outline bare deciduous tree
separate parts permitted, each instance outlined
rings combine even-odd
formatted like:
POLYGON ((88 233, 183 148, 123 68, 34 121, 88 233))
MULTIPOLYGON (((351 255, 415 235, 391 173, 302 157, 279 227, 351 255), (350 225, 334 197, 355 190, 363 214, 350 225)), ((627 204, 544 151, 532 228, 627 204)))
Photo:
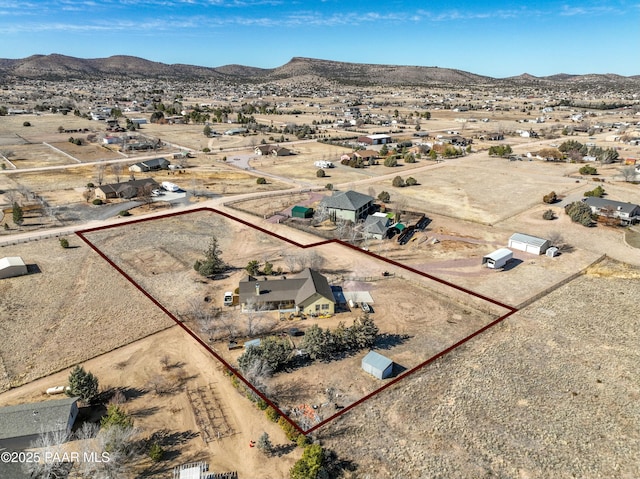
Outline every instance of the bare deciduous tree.
POLYGON ((118 183, 120 182, 120 178, 122 174, 123 170, 123 165, 120 163, 114 163, 110 165, 110 168, 112 173, 115 177, 115 182, 118 183))
POLYGON ((637 172, 634 166, 629 165, 624 167, 620 169, 620 174, 623 178, 625 182, 631 182, 635 181, 637 174, 637 172))
POLYGON ((104 176, 106 167, 104 163, 100 163, 96 165, 95 174, 95 180, 98 185, 102 185, 102 184, 104 180, 104 176))

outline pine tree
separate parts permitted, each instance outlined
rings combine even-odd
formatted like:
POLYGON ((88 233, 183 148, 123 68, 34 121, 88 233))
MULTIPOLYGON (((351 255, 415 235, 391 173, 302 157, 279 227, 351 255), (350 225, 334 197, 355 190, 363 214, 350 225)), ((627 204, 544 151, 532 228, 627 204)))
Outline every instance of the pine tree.
POLYGON ((13 220, 14 224, 19 225, 23 224, 24 218, 23 210, 17 202, 13 202, 13 220))
POLYGON ((270 440, 268 433, 264 432, 259 438, 257 442, 256 446, 260 451, 266 455, 271 455, 273 452, 273 446, 270 440))
POLYGON ((68 394, 72 396, 78 396, 84 401, 92 401, 98 394, 98 379, 90 372, 86 372, 82 366, 76 366, 71 372, 69 376, 69 390, 68 394))

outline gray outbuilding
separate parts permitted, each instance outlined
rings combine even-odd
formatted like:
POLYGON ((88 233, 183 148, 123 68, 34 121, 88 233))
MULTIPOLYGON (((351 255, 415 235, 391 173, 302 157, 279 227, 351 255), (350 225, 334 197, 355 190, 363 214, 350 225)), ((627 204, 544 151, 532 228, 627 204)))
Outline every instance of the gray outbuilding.
POLYGON ((21 257, 5 257, 0 259, 0 279, 2 279, 24 275, 28 274, 28 270, 26 265, 21 257))
POLYGON ((501 248, 489 254, 484 256, 482 260, 482 264, 491 269, 499 269, 504 267, 507 263, 507 262, 513 258, 513 252, 507 248, 501 248))
POLYGON ((508 248, 510 248, 538 255, 543 255, 551 245, 549 240, 521 233, 514 233, 510 238, 508 244, 508 248))
POLYGON ((3 447, 8 449, 19 450, 30 447, 31 442, 35 441, 41 434, 52 433, 58 433, 69 434, 78 414, 77 397, 66 398, 26 404, 22 404, 0 408, 0 451, 3 447))
POLYGON ((362 360, 361 365, 362 369, 375 377, 379 379, 384 379, 390 377, 393 372, 393 361, 390 359, 374 351, 370 351, 362 360))

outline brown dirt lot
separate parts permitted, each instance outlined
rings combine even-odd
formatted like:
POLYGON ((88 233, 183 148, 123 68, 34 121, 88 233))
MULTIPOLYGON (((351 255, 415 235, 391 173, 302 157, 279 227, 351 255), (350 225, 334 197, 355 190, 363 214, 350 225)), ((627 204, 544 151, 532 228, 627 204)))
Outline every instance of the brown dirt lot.
POLYGON ((500 477, 590 477, 628 478, 640 475, 637 450, 640 444, 637 403, 640 386, 637 377, 630 373, 638 362, 636 303, 630 295, 621 293, 640 287, 637 276, 632 280, 627 266, 621 271, 613 262, 604 278, 587 274, 560 288, 416 374, 412 379, 385 392, 318 432, 326 444, 360 463, 359 476, 420 478, 483 477, 489 474, 500 477))
MULTIPOLYGON (((164 331, 84 362, 83 367, 98 376, 102 392, 120 388, 128 399, 121 407, 132 417, 140 438, 147 438, 155 433, 160 433, 160 441, 168 459, 154 464, 145 455, 130 464, 130 477, 167 477, 175 466, 201 460, 208 461, 212 472, 238 471, 239 477, 274 479, 286 476, 288 470, 299 457, 302 451, 291 447, 282 430, 268 419, 245 398, 241 397, 221 371, 219 363, 180 328, 174 326, 164 331), (264 432, 268 432, 271 441, 281 452, 269 459, 248 444, 256 440, 264 432), (208 424, 211 440, 205 440, 207 436, 196 420, 196 409, 199 415, 207 414, 202 401, 215 405, 209 411, 213 419, 208 424), (164 383, 161 394, 156 393, 152 384, 164 383), (165 356, 169 359, 169 368, 162 367, 161 359, 165 356), (189 399, 194 392, 197 399, 193 401, 189 399)), ((0 405, 7 405, 49 399, 44 392, 47 388, 66 383, 70 370, 66 370, 0 395, 0 405)), ((79 446, 70 443, 69 450, 78 450, 79 446)))

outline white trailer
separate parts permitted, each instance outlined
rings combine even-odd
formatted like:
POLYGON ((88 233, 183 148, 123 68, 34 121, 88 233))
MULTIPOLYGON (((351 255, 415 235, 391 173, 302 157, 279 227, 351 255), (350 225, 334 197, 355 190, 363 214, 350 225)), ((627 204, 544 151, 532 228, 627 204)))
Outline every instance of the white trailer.
POLYGON ((501 248, 483 257, 482 264, 491 269, 499 269, 504 267, 507 263, 507 262, 513 258, 513 252, 507 248, 501 248))
POLYGON ((171 182, 165 181, 164 180, 161 184, 162 188, 170 192, 176 192, 180 190, 180 188, 175 184, 171 182))

